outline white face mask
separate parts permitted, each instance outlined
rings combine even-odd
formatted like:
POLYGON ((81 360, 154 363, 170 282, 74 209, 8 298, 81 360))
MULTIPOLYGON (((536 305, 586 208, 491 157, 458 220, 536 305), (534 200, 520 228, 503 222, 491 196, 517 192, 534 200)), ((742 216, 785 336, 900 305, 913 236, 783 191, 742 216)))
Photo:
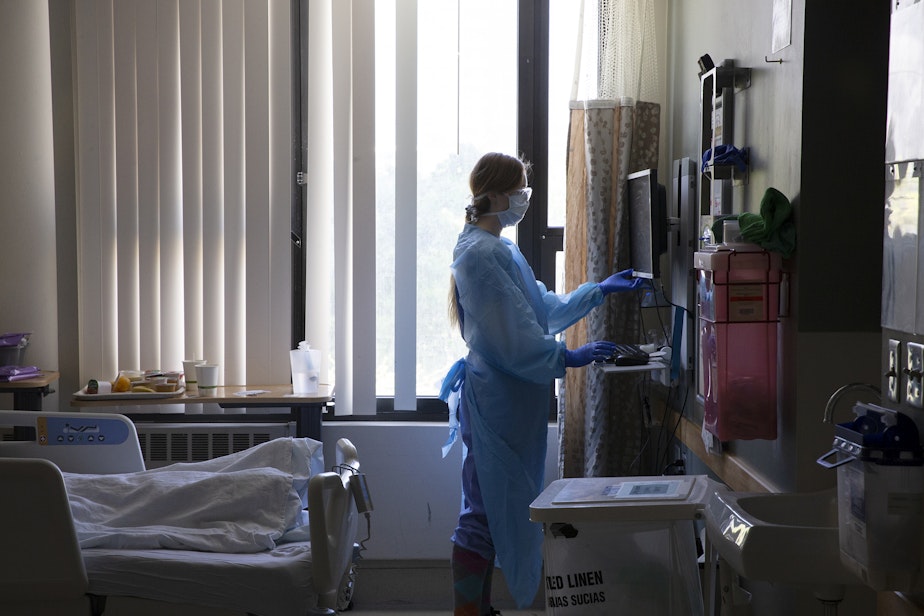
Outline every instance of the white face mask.
POLYGON ((490 212, 482 215, 496 215, 501 223, 502 227, 509 227, 517 225, 524 217, 529 207, 529 200, 531 196, 531 188, 526 187, 508 195, 508 209, 498 212, 490 212))

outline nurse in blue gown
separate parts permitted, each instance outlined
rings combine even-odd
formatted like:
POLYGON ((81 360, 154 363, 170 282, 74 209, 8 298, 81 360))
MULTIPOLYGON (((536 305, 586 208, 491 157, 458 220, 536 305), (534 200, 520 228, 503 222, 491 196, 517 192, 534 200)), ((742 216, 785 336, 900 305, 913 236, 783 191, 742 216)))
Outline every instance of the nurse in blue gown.
POLYGON ((493 568, 496 560, 518 607, 527 607, 534 599, 539 586, 542 563, 540 526, 529 520, 529 505, 543 489, 549 405, 553 380, 564 376, 566 367, 579 367, 608 357, 616 350, 613 343, 599 340, 570 351, 555 336, 602 303, 605 294, 637 288, 642 283, 627 271, 616 273, 600 283, 586 282, 569 294, 552 294, 536 277, 515 244, 500 236, 502 229, 520 223, 528 208, 531 191, 527 184, 528 164, 513 156, 492 152, 481 157, 470 174, 471 203, 466 209, 466 223, 458 239, 451 268, 453 285, 449 306, 470 352, 452 367, 444 380, 441 396, 450 406, 450 439, 444 447, 444 457, 457 438, 463 440, 462 507, 453 538, 452 566, 455 616, 479 616, 497 614, 490 602, 493 568))

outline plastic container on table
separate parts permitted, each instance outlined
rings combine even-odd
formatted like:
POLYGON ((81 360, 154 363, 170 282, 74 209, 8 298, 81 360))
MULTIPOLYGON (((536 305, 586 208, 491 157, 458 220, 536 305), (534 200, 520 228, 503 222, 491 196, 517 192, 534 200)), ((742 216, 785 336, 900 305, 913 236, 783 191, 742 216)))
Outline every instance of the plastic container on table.
POLYGON ((25 350, 28 345, 31 333, 5 333, 0 335, 0 367, 5 366, 20 366, 24 365, 25 359, 25 350))

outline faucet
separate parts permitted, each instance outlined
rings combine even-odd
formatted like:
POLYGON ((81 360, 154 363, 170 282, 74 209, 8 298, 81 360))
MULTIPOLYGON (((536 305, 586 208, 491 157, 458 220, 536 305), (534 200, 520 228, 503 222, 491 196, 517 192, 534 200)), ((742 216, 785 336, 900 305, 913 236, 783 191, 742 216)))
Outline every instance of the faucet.
POLYGON ((825 407, 823 419, 823 423, 833 423, 833 414, 835 406, 842 396, 849 391, 854 390, 859 390, 863 389, 875 393, 877 397, 881 397, 881 390, 877 387, 870 384, 858 382, 853 382, 840 387, 829 397, 825 407))

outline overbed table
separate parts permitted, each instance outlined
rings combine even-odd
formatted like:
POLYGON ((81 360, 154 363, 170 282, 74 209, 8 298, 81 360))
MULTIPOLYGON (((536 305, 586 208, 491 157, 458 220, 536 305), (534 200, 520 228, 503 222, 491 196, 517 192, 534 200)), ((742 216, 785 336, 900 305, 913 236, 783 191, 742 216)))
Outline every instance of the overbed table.
POLYGON ((128 396, 118 399, 94 399, 88 395, 74 396, 71 401, 71 407, 120 407, 120 412, 135 422, 173 422, 177 423, 236 422, 294 421, 296 425, 296 436, 321 440, 321 428, 323 412, 332 399, 328 386, 321 385, 316 395, 292 395, 292 385, 242 385, 238 386, 219 386, 215 395, 201 397, 196 394, 162 398, 132 398, 128 396), (217 404, 224 412, 220 413, 168 413, 146 412, 138 408, 153 405, 172 405, 177 405, 217 404), (288 413, 248 413, 246 409, 278 408, 288 408, 288 413), (265 392, 242 396, 240 392, 252 392, 265 392))
POLYGON ((13 410, 26 410, 43 411, 43 398, 52 392, 50 385, 60 378, 60 372, 54 371, 42 370, 40 375, 33 378, 7 382, 0 382, 0 393, 13 393, 13 410))

